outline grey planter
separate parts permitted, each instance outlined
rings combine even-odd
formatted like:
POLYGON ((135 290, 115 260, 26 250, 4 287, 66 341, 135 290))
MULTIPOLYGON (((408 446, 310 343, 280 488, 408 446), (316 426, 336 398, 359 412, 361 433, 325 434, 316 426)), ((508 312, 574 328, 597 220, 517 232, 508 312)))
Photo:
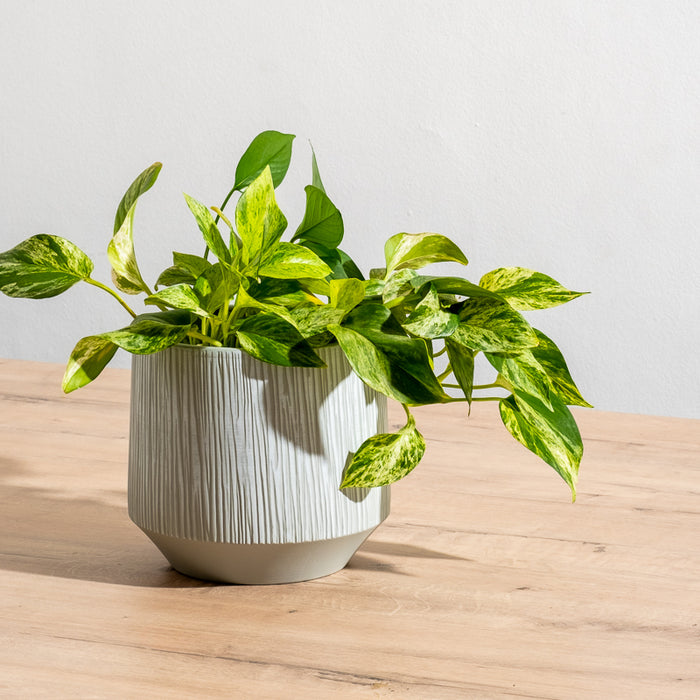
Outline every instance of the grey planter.
POLYGON ((293 582, 324 576, 343 568, 367 536, 389 515, 390 487, 338 490, 346 461, 367 437, 386 430, 386 398, 363 385, 337 346, 319 350, 328 369, 285 368, 262 363, 237 349, 178 346, 156 354, 133 357, 129 471, 129 516, 154 542, 174 568, 187 575, 210 580, 249 584, 293 582))

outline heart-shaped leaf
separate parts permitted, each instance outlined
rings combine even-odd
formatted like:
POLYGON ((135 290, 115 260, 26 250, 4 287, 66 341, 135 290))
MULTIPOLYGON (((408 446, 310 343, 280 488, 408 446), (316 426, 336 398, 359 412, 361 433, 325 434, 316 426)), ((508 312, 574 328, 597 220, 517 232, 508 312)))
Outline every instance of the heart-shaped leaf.
POLYGON ((315 353, 310 345, 293 325, 276 314, 270 313, 259 313, 244 320, 237 330, 237 338, 240 345, 247 353, 259 360, 273 364, 285 366, 316 367, 325 367, 323 360, 315 353))
POLYGON ((497 268, 483 276, 479 284, 486 289, 496 292, 510 304, 515 310, 535 310, 553 307, 570 301, 586 293, 571 291, 562 286, 559 282, 544 274, 520 267, 497 268))
POLYGON ((104 338, 99 336, 89 336, 78 341, 70 356, 63 378, 62 388, 65 393, 69 393, 88 384, 98 376, 114 355, 119 346, 104 338))
POLYGON ((135 201, 124 218, 121 226, 114 234, 108 246, 108 256, 112 269, 112 278, 116 287, 127 294, 138 294, 144 292, 150 295, 150 290, 141 275, 136 259, 133 241, 133 225, 136 203, 135 201))
POLYGON ((282 133, 270 130, 261 133, 255 137, 241 158, 236 169, 234 190, 242 190, 255 180, 265 169, 269 166, 272 181, 276 187, 282 182, 290 164, 294 135, 282 133))
POLYGON ((297 279, 301 278, 316 279, 322 279, 328 276, 331 271, 330 267, 325 263, 313 252, 305 246, 287 242, 281 242, 269 250, 258 269, 258 275, 262 277, 268 277, 280 279, 297 279))
POLYGON ((322 189, 309 184, 305 189, 306 197, 306 207, 304 217, 302 221, 294 235, 293 240, 303 243, 314 243, 319 244, 330 250, 337 248, 343 237, 344 229, 342 215, 322 189))
POLYGON ((186 284, 181 284, 168 287, 154 294, 147 297, 144 301, 145 304, 165 306, 174 309, 188 310, 200 317, 211 317, 211 314, 200 305, 199 299, 191 287, 186 284))
POLYGON ((93 268, 93 263, 83 251, 66 239, 46 234, 40 234, 27 239, 8 251, 0 254, 0 290, 8 296, 24 298, 43 298, 52 297, 62 293, 78 282, 89 278, 93 268))
POLYGON ((194 216, 201 233, 207 246, 222 263, 231 264, 231 254, 228 247, 224 242, 213 216, 210 210, 200 202, 187 194, 184 194, 187 205, 194 216))
POLYGON ((266 167, 263 171, 248 187, 237 203, 235 216, 237 229, 242 241, 244 258, 245 262, 250 263, 256 273, 261 257, 273 246, 278 242, 287 225, 287 221, 276 202, 272 177, 270 168, 266 167))
POLYGON ((127 190, 119 204, 116 212, 113 233, 116 233, 121 227, 128 213, 141 195, 150 189, 155 182, 161 170, 162 165, 159 161, 144 170, 132 183, 127 190))
POLYGON ((423 456, 426 447, 424 439, 417 429, 413 416, 407 411, 408 417, 407 424, 396 433, 390 434, 379 434, 369 438, 361 445, 345 470, 340 488, 363 487, 377 487, 391 484, 404 477, 414 469, 423 456))
POLYGON ((556 396, 552 396, 552 409, 547 408, 541 401, 528 395, 517 392, 499 402, 501 418, 505 426, 514 438, 555 469, 569 486, 572 493, 572 501, 576 496, 576 484, 579 466, 583 453, 583 444, 575 421, 570 411, 556 396))
POLYGON ((450 337, 456 342, 476 351, 495 352, 517 352, 537 345, 538 341, 534 331, 524 318, 506 303, 484 298, 474 298, 465 302, 459 315, 461 322, 450 337))
POLYGON ((443 262, 457 262, 465 265, 469 262, 457 245, 444 235, 433 233, 420 233, 416 234, 400 233, 388 239, 385 245, 385 254, 387 275, 398 269, 408 268, 417 269, 430 263, 443 262))
POLYGON ((450 336, 461 322, 456 314, 444 311, 441 306, 439 297, 433 285, 430 285, 426 294, 402 324, 405 330, 413 335, 423 338, 432 339, 450 336))

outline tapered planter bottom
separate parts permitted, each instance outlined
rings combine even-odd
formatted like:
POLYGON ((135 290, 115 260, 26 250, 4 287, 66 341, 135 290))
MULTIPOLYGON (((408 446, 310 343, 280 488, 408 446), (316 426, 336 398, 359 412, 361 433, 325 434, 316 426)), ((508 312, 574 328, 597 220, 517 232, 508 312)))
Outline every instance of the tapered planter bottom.
POLYGON ((292 583, 323 577, 335 573, 345 567, 355 552, 375 528, 371 528, 361 532, 331 539, 296 543, 270 544, 241 544, 198 541, 173 537, 143 529, 176 571, 191 577, 210 581, 254 585, 292 583))

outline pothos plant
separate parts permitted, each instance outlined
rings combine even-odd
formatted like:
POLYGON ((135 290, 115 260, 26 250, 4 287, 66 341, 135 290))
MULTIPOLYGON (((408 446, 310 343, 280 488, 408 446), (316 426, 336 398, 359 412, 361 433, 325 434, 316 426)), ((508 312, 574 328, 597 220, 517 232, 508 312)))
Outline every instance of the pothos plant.
POLYGON ((341 214, 326 193, 312 154, 312 183, 305 188, 306 206, 303 218, 288 242, 281 239, 288 223, 274 196, 289 167, 294 136, 266 130, 254 139, 236 166, 234 185, 221 206, 209 208, 188 194, 184 197, 207 247, 203 255, 178 252, 151 289, 142 278, 133 248, 134 212, 138 199, 154 185, 162 164, 152 164, 133 181, 118 206, 108 251, 114 289, 91 277, 94 265, 87 255, 69 240, 49 234, 35 235, 0 255, 0 289, 11 297, 42 298, 56 296, 81 281, 110 293, 132 318, 128 326, 79 339, 70 357, 62 384, 68 393, 94 380, 120 347, 134 354, 156 353, 177 344, 239 348, 261 361, 286 366, 324 368, 317 348, 338 344, 363 383, 404 405, 407 424, 395 433, 375 435, 363 443, 346 466, 340 488, 387 485, 407 475, 422 458, 426 446, 409 408, 434 403, 499 401, 501 419, 510 434, 557 471, 571 489, 573 497, 583 444, 569 405, 588 406, 571 378, 563 355, 552 340, 529 324, 520 312, 557 306, 580 296, 544 274, 519 267, 500 268, 488 273, 476 284, 461 277, 427 274, 418 271, 433 262, 468 263, 463 251, 447 237, 434 233, 399 233, 386 240, 384 267, 372 270, 367 280, 347 253, 339 248, 345 234, 341 214), (482 352, 496 372, 493 383, 474 385, 475 356, 482 352), (123 295, 144 295, 151 312, 137 313, 123 295), (240 194, 230 219, 223 211, 236 192, 240 194), (443 371, 437 371, 433 360, 445 354, 443 371))

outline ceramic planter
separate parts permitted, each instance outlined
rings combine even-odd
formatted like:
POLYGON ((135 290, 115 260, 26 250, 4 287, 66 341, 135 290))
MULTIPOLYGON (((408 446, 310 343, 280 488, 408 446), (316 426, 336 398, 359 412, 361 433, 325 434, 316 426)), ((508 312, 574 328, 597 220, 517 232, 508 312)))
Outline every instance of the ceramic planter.
POLYGON ((320 577, 342 569, 367 536, 389 515, 390 487, 339 490, 341 475, 350 455, 370 436, 386 430, 386 398, 365 386, 352 371, 339 347, 322 348, 319 352, 328 365, 327 369, 288 368, 265 364, 236 349, 177 346, 158 353, 133 356, 129 472, 129 516, 149 536, 175 569, 187 575, 210 580, 249 584, 293 582, 320 577))

